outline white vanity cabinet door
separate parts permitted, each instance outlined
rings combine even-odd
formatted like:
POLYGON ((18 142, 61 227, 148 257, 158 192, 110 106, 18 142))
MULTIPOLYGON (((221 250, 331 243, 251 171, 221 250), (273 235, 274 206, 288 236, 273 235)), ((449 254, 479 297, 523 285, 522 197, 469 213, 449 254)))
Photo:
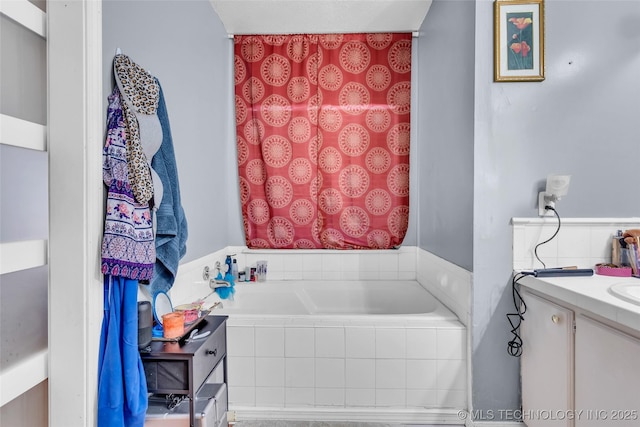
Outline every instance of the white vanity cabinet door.
POLYGON ((573 427, 573 420, 568 417, 546 417, 550 412, 564 414, 569 412, 573 407, 573 329, 574 315, 573 311, 531 294, 523 290, 522 295, 527 307, 521 326, 521 334, 523 341, 521 361, 523 418, 528 427, 573 427))
POLYGON ((583 315, 578 315, 576 319, 575 354, 575 395, 576 415, 576 427, 640 426, 640 340, 583 315))

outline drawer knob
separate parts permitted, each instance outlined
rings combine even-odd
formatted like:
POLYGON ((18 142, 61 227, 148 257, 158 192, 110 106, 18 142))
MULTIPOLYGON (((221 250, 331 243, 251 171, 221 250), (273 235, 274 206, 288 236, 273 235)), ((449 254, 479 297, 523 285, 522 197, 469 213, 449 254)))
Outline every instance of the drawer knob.
POLYGON ((558 324, 560 320, 560 317, 559 316, 554 314, 554 315, 551 316, 551 319, 554 324, 558 324))
POLYGON ((207 353, 209 355, 213 355, 215 357, 217 354, 217 348, 212 350, 207 350, 206 354, 207 353))

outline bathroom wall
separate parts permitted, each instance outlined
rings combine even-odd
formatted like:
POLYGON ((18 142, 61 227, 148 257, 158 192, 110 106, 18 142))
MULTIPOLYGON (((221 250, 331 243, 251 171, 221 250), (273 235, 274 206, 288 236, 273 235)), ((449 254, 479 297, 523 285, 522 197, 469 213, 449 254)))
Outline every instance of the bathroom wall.
MULTIPOLYGON (((435 0, 423 26, 424 33, 441 32, 440 39, 448 41, 447 47, 420 50, 422 80, 438 74, 440 53, 455 54, 461 67, 474 67, 473 93, 459 98, 460 104, 474 103, 473 116, 458 114, 458 110, 446 111, 446 119, 431 122, 431 127, 420 132, 418 144, 424 146, 433 132, 454 135, 450 122, 455 119, 459 128, 473 126, 473 144, 461 153, 457 144, 444 144, 441 156, 434 159, 420 158, 420 164, 431 165, 447 158, 473 157, 473 194, 463 193, 455 206, 463 211, 468 204, 473 204, 473 233, 461 242, 473 242, 472 338, 473 366, 473 408, 484 410, 516 409, 520 406, 518 360, 506 354, 509 330, 505 314, 511 309, 510 280, 512 269, 512 248, 511 217, 537 217, 537 195, 549 173, 573 174, 569 194, 556 205, 562 217, 635 217, 640 211, 640 199, 629 195, 634 191, 618 185, 623 182, 634 182, 635 168, 623 166, 640 155, 636 126, 640 112, 634 100, 640 93, 636 78, 640 70, 640 29, 632 24, 640 15, 640 3, 627 1, 602 2, 545 0, 546 80, 539 83, 493 83, 493 2, 488 0, 451 2, 435 0), (464 27, 474 24, 463 18, 474 8, 475 29, 472 35, 466 34, 464 27)), ((460 255, 454 255, 446 244, 433 246, 422 231, 437 220, 422 209, 419 245, 452 262, 459 263, 460 255)), ((449 88, 468 87, 468 76, 451 71, 444 79, 449 88)), ((447 230, 441 241, 454 245, 461 241, 458 230, 447 230)), ((446 92, 431 101, 441 104, 448 102, 446 92)))
POLYGON ((420 31, 418 42, 417 63, 419 68, 417 102, 417 138, 415 142, 419 176, 417 188, 419 201, 419 246, 468 270, 472 270, 473 256, 473 137, 474 15, 474 1, 434 1, 420 31))
POLYGON ((182 202, 188 222, 187 252, 181 263, 198 258, 230 244, 244 244, 237 187, 232 86, 232 42, 208 1, 137 1, 103 0, 103 49, 105 121, 106 117, 107 98, 114 85, 112 67, 113 57, 118 47, 135 62, 157 77, 162 87, 168 111, 177 163, 182 202))

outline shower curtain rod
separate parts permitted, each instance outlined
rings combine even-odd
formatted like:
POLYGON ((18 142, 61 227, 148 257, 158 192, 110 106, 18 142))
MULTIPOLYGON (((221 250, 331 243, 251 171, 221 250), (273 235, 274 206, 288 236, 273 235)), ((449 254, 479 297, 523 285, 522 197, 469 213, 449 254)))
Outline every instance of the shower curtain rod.
MULTIPOLYGON (((414 38, 418 38, 420 33, 419 31, 412 31, 412 37, 414 38)), ((228 38, 233 39, 235 35, 230 33, 228 34, 228 38)))

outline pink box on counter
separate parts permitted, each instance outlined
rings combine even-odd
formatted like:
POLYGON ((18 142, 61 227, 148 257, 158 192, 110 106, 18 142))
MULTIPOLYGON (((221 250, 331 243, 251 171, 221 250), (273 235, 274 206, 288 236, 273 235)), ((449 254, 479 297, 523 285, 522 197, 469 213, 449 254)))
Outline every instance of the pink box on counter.
POLYGON ((605 264, 597 264, 595 270, 596 274, 601 275, 607 276, 624 277, 631 277, 632 273, 632 268, 627 266, 618 267, 605 264))

